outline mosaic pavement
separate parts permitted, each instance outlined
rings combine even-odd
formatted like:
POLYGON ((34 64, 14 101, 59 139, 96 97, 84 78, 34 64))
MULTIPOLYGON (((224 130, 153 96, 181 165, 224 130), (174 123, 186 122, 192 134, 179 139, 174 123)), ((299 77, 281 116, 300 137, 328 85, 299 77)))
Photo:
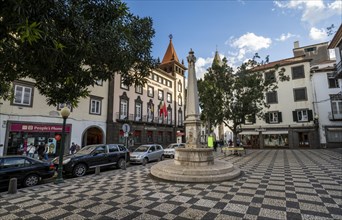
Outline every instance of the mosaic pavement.
POLYGON ((241 176, 231 181, 207 184, 177 183, 162 181, 151 177, 149 171, 153 163, 147 164, 146 167, 139 165, 131 166, 125 170, 113 170, 102 172, 100 176, 91 174, 81 178, 73 178, 60 185, 49 183, 29 188, 20 189, 16 195, 9 195, 5 193, 0 193, 0 219, 145 219, 267 219, 342 219, 342 149, 326 150, 248 150, 246 156, 229 156, 225 157, 218 152, 214 154, 217 159, 229 161, 240 167, 243 172, 241 176))

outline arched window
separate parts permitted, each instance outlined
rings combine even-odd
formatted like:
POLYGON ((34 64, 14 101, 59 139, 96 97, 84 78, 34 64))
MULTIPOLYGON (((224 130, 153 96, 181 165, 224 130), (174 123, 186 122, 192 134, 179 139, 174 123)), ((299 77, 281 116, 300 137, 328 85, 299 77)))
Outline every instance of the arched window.
POLYGON ((149 122, 153 122, 154 114, 154 105, 152 99, 150 99, 149 103, 147 105, 147 121, 149 122))
POLYGON ((139 95, 135 101, 135 121, 141 121, 142 119, 142 99, 141 101, 140 97, 139 95))
POLYGON ((180 80, 178 82, 178 92, 182 92, 182 84, 180 80))
POLYGON ((128 118, 129 103, 129 99, 125 91, 121 97, 120 95, 120 105, 119 114, 119 118, 123 120, 127 120, 128 118))
POLYGON ((182 126, 183 124, 183 113, 181 108, 179 108, 178 113, 178 126, 182 126))

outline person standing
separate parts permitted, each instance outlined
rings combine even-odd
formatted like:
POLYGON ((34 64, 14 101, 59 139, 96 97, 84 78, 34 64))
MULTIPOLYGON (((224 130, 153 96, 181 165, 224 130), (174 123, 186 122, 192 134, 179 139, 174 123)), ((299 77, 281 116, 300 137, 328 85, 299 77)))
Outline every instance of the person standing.
POLYGON ((68 153, 73 154, 74 154, 76 149, 76 146, 74 142, 72 142, 72 146, 71 144, 69 151, 71 151, 68 153))
POLYGON ((29 157, 34 158, 34 155, 36 151, 36 147, 31 143, 28 148, 28 155, 29 157))
POLYGON ((45 147, 44 143, 43 143, 39 145, 37 150, 39 159, 42 160, 44 157, 45 147))

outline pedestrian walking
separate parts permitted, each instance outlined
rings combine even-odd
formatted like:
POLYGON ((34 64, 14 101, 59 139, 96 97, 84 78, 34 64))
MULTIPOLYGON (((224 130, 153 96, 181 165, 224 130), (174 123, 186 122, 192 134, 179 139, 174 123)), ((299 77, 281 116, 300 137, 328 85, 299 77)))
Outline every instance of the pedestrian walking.
POLYGON ((34 155, 36 151, 36 147, 31 143, 28 148, 28 155, 29 157, 34 158, 34 155))

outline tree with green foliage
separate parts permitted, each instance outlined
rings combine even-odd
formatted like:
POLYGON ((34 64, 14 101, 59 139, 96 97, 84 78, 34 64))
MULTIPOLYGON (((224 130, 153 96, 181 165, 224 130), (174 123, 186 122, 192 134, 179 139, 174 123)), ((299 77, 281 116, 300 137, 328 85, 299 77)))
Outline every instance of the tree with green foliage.
MULTIPOLYGON (((209 123, 210 125, 215 126, 223 123, 226 126, 234 133, 234 146, 236 146, 237 136, 240 131, 241 124, 244 124, 245 120, 251 121, 255 121, 255 117, 262 118, 264 117, 264 109, 270 106, 266 103, 265 94, 277 89, 277 79, 264 77, 264 71, 258 71, 256 67, 262 65, 255 60, 260 57, 256 55, 254 58, 243 64, 234 71, 232 67, 228 66, 226 59, 224 57, 222 64, 214 63, 212 67, 208 69, 203 78, 198 80, 199 99, 201 111, 201 119, 209 123)), ((281 68, 275 67, 279 81, 289 80, 289 77, 285 75, 285 69, 281 68)))
POLYGON ((0 98, 10 99, 10 84, 16 80, 30 78, 35 79, 35 85, 41 94, 47 97, 47 104, 54 105, 67 102, 76 107, 79 99, 87 97, 90 93, 89 86, 94 86, 98 80, 110 80, 114 74, 120 73, 125 84, 129 86, 133 84, 142 85, 146 83, 146 78, 154 66, 155 62, 151 55, 152 39, 155 33, 152 24, 151 18, 140 18, 130 13, 127 5, 119 0, 82 0, 78 1, 68 0, 55 1, 51 0, 9 0, 0 2, 0 98))

